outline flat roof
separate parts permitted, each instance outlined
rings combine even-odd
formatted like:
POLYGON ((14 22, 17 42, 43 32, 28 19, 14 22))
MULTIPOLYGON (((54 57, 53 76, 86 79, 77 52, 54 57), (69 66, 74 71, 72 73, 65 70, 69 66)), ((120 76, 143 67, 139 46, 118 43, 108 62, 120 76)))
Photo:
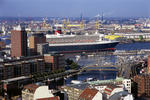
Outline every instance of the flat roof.
POLYGON ((66 86, 71 87, 83 90, 89 86, 89 84, 87 83, 83 83, 79 84, 72 84, 70 86, 70 84, 66 86))
POLYGON ((1 81, 3 82, 7 82, 7 83, 20 80, 27 79, 30 77, 26 76, 22 76, 20 77, 12 78, 4 80, 1 81))
POLYGON ((102 80, 94 81, 86 82, 91 85, 103 84, 115 82, 119 82, 124 80, 125 79, 121 77, 117 77, 119 78, 108 80, 102 80))

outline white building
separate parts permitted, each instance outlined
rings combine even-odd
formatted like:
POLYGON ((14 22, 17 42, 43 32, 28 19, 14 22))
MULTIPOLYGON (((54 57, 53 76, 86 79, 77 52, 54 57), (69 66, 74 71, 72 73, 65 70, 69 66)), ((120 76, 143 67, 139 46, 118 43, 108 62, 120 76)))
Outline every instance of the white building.
POLYGON ((54 97, 54 95, 53 95, 51 90, 48 89, 48 86, 41 86, 37 88, 34 93, 34 99, 32 100, 36 100, 40 98, 45 98, 54 97))
MULTIPOLYGON (((93 88, 94 88, 98 90, 100 90, 98 91, 104 94, 104 96, 103 94, 104 98, 110 99, 109 98, 118 93, 125 93, 125 95, 123 96, 119 96, 124 98, 126 96, 131 95, 130 97, 132 98, 133 96, 129 93, 131 93, 131 79, 118 78, 115 80, 106 80, 91 82, 88 83, 92 84, 88 87, 93 88)), ((122 100, 124 100, 123 98, 122 100)))
POLYGON ((133 96, 130 94, 129 94, 122 99, 124 100, 134 100, 133 96))
POLYGON ((103 93, 105 89, 107 86, 108 85, 97 85, 93 87, 98 90, 102 93, 103 93))
POLYGON ((104 95, 105 93, 108 100, 112 95, 114 95, 116 93, 124 91, 123 87, 118 86, 111 84, 113 85, 109 85, 105 88, 104 93, 104 95))
POLYGON ((123 83, 125 90, 127 90, 130 94, 131 92, 131 79, 125 79, 124 78, 123 83))
POLYGON ((121 28, 124 29, 135 29, 135 26, 133 25, 122 25, 121 28))
POLYGON ((22 90, 22 100, 35 100, 43 98, 47 98, 54 97, 54 95, 53 95, 51 90, 49 90, 48 86, 39 86, 34 84, 30 84, 23 87, 25 88, 22 90))

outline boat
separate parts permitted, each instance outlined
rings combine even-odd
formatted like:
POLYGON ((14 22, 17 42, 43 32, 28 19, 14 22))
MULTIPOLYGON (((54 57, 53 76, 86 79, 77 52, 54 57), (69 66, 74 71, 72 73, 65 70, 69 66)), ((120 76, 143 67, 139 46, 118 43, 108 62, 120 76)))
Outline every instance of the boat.
POLYGON ((48 51, 52 52, 56 51, 55 52, 65 53, 72 52, 85 52, 102 51, 113 51, 115 50, 115 46, 120 42, 118 41, 110 40, 103 38, 105 37, 104 34, 85 35, 65 35, 58 33, 54 34, 56 35, 51 35, 47 34, 46 36, 46 40, 48 43, 49 44, 48 51))
POLYGON ((81 84, 82 82, 83 81, 76 80, 72 80, 71 83, 74 84, 81 84))

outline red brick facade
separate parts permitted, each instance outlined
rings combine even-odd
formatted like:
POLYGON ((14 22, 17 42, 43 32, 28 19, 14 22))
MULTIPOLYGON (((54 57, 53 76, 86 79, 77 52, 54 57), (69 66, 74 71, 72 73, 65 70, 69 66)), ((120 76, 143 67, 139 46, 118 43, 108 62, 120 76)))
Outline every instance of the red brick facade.
POLYGON ((137 82, 137 96, 139 97, 145 95, 143 96, 147 96, 150 97, 150 83, 149 85, 150 81, 150 75, 146 74, 142 74, 144 75, 138 75, 133 78, 133 80, 136 84, 137 82))
POLYGON ((27 35, 26 31, 21 30, 23 31, 13 30, 11 32, 11 55, 12 57, 16 57, 27 56, 27 35))

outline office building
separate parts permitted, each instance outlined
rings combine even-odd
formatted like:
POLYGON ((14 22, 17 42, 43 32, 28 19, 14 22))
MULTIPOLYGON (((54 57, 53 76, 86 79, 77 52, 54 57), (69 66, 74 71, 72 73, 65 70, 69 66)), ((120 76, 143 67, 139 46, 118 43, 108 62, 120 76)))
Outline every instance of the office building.
MULTIPOLYGON (((46 54, 44 55, 44 59, 47 65, 49 65, 50 63, 51 67, 51 70, 62 69, 64 68, 65 64, 65 58, 63 54, 57 54, 53 53, 55 54, 46 54)), ((47 66, 47 67, 48 67, 49 66, 47 66)))
POLYGON ((16 57, 27 56, 27 35, 26 31, 22 28, 21 28, 20 24, 19 26, 15 27, 14 28, 11 32, 11 55, 12 57, 16 57))
POLYGON ((46 38, 43 33, 39 33, 37 34, 33 34, 33 35, 29 37, 29 45, 30 51, 30 55, 36 55, 37 53, 37 44, 44 43, 46 43, 46 38))
POLYGON ((37 44, 37 51, 38 55, 43 55, 48 53, 48 49, 49 49, 48 43, 39 43, 41 44, 37 44))
POLYGON ((43 57, 44 56, 39 56, 35 57, 27 57, 20 59, 7 61, 0 63, 0 80, 5 80, 18 77, 23 76, 28 76, 35 73, 40 73, 45 72, 45 63, 43 57))

